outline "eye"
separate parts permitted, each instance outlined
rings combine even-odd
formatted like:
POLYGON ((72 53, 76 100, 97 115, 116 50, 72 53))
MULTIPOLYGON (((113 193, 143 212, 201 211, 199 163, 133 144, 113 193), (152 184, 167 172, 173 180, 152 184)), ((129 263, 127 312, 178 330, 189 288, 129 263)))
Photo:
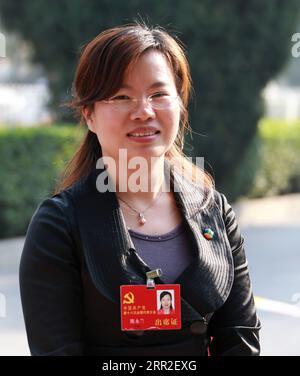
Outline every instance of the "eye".
POLYGON ((152 93, 151 98, 159 98, 165 96, 169 96, 169 94, 162 92, 158 92, 153 94, 152 93))
POLYGON ((120 101, 125 100, 129 100, 130 98, 126 95, 118 95, 110 99, 113 100, 120 101))

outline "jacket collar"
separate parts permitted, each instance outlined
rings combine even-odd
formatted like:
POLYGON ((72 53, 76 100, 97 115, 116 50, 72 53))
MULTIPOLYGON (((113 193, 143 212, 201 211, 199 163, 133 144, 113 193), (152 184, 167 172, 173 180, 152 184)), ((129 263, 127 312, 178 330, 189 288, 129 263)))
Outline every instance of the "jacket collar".
MULTIPOLYGON (((120 285, 133 284, 145 284, 146 280, 145 272, 151 270, 137 254, 129 233, 115 193, 107 191, 101 194, 97 189, 97 179, 104 170, 95 168, 86 178, 77 183, 71 188, 72 196, 86 264, 92 280, 98 291, 111 301, 119 304, 119 297, 120 285)), ((181 284, 182 321, 188 321, 201 320, 203 315, 214 311, 222 305, 228 297, 233 281, 233 262, 229 242, 226 236, 226 231, 221 211, 215 203, 205 208, 204 192, 174 171, 170 171, 171 185, 176 201, 182 212, 196 249, 195 261, 179 276, 175 283, 181 284), (214 238, 209 241, 203 237, 202 232, 205 227, 211 228, 215 234, 214 238)), ((158 277, 155 282, 164 284, 158 277)))

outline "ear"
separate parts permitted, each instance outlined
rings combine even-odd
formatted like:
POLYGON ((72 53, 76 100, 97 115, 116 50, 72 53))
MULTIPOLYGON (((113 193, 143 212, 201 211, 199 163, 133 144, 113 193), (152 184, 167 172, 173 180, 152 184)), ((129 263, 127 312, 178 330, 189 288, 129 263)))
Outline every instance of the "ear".
POLYGON ((85 107, 84 109, 83 107, 82 113, 85 119, 87 125, 90 131, 94 132, 92 133, 96 133, 95 130, 95 122, 94 117, 93 110, 87 107, 85 107))

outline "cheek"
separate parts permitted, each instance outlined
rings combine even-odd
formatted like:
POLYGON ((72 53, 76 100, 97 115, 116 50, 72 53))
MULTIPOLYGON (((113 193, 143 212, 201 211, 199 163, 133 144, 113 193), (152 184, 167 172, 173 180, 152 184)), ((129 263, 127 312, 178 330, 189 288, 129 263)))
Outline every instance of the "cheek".
POLYGON ((170 115, 170 119, 173 125, 173 128, 177 130, 179 128, 180 120, 180 109, 179 109, 175 111, 173 111, 170 115))
POLYGON ((168 125, 164 128, 168 129, 168 139, 171 141, 169 142, 173 142, 177 135, 179 130, 180 118, 180 112, 178 111, 179 112, 176 111, 165 115, 165 124, 167 124, 168 125))
POLYGON ((104 141, 106 141, 110 142, 115 138, 116 138, 121 135, 120 131, 123 127, 122 125, 124 122, 124 116, 120 115, 117 115, 111 111, 101 111, 103 112, 97 114, 96 119, 96 126, 98 138, 104 141))

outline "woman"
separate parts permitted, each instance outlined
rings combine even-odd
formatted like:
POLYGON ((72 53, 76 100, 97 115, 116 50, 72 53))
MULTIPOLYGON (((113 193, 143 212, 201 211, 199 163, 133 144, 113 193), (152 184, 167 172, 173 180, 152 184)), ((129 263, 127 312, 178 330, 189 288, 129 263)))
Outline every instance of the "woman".
POLYGON ((172 297, 171 293, 167 291, 163 291, 160 295, 160 309, 158 310, 158 314, 172 314, 174 310, 172 304, 172 297))
POLYGON ((30 349, 33 355, 207 355, 209 350, 211 355, 258 355, 260 351, 258 332, 260 324, 256 314, 242 238, 233 212, 224 195, 216 191, 208 174, 185 157, 182 151, 185 131, 189 129, 187 108, 191 84, 188 65, 181 44, 160 28, 149 28, 143 25, 133 24, 106 30, 86 45, 81 55, 74 80, 74 96, 71 104, 88 128, 83 143, 70 162, 55 194, 41 203, 34 215, 28 229, 20 266, 20 285, 23 310, 30 349), (157 284, 172 283, 179 284, 181 289, 181 330, 168 330, 122 331, 120 320, 120 285, 142 285, 146 283, 146 272, 160 267, 164 275, 154 279, 157 284))

